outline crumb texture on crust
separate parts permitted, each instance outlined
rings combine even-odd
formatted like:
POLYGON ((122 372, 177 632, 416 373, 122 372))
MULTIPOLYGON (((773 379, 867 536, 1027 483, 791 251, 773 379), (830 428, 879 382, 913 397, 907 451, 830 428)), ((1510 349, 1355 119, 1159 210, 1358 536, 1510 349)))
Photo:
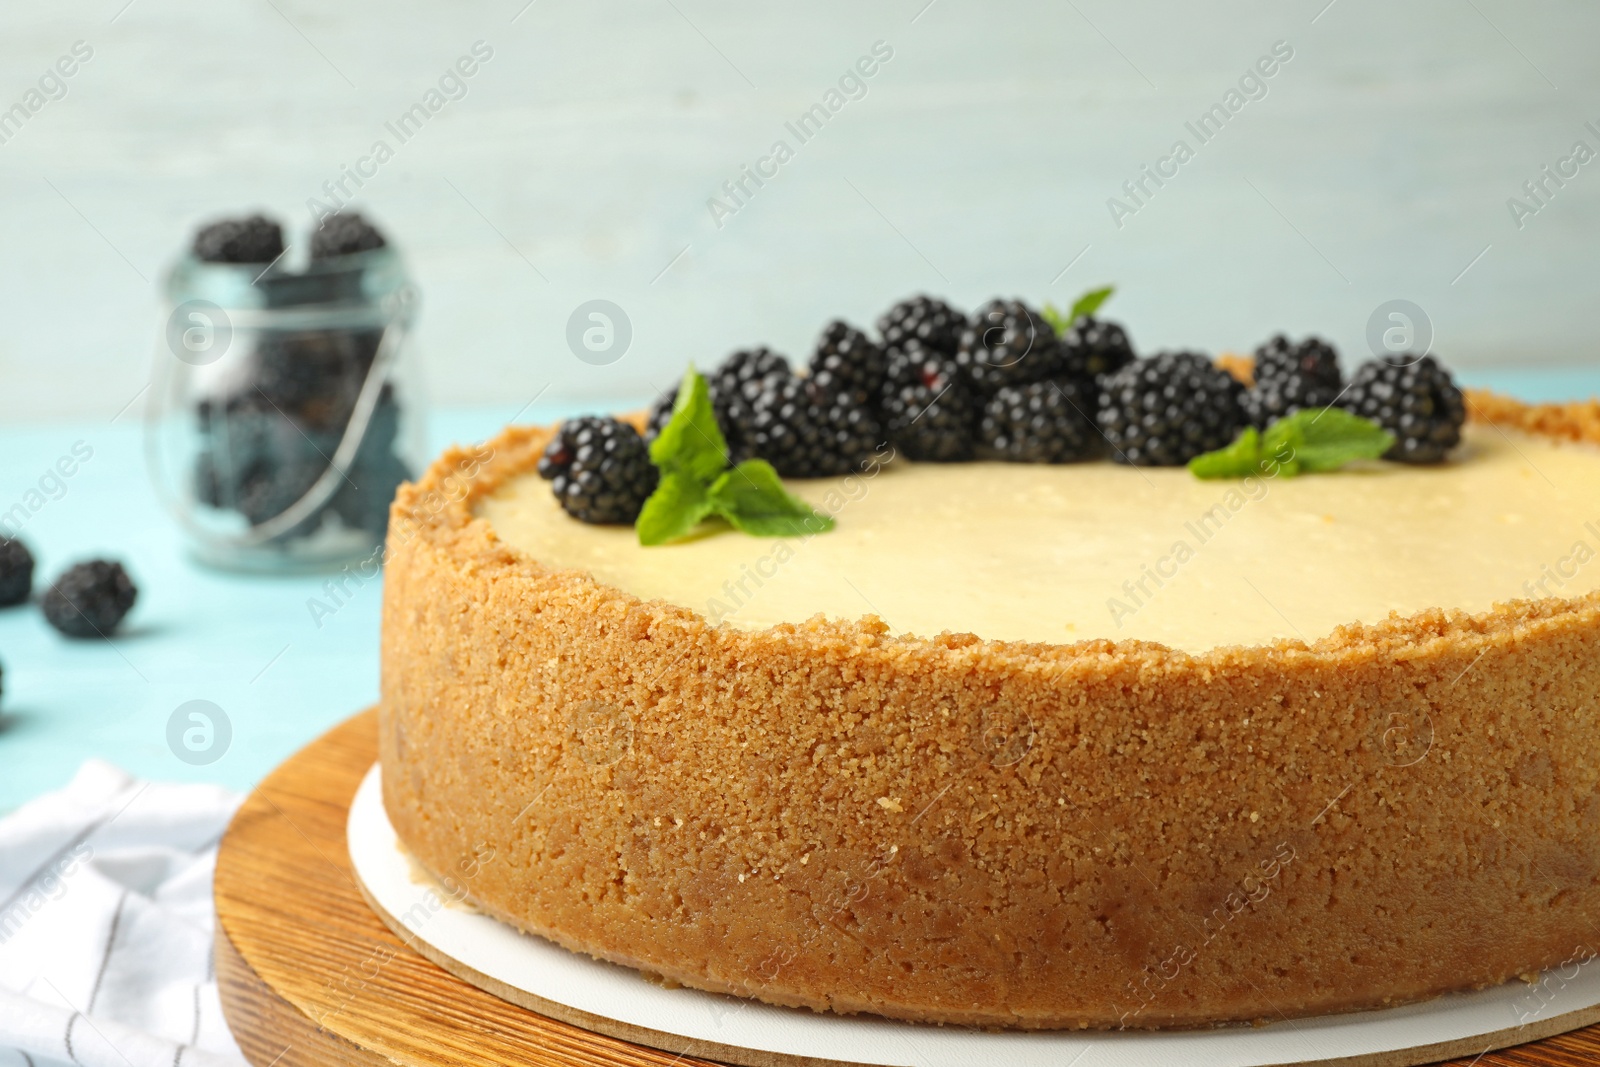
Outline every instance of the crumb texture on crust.
MULTIPOLYGON (((693 986, 788 1005, 927 1021, 1013 1027, 1187 1026, 1382 1006, 1499 982, 1567 960, 1600 917, 1600 596, 1509 604, 1475 616, 1441 611, 1342 629, 1320 640, 1188 654, 1137 642, 1054 645, 895 637, 874 617, 734 631, 674 605, 650 603, 506 548, 472 505, 535 460, 548 431, 514 427, 484 447, 448 451, 394 506, 384 595, 381 718, 385 805, 400 837, 428 871, 458 880, 486 911, 566 946, 693 986)), ((1503 422, 1560 417, 1474 393, 1473 416, 1503 422)))
POLYGON ((1600 400, 1561 403, 1529 404, 1486 390, 1468 389, 1463 391, 1467 402, 1469 418, 1562 440, 1600 444, 1600 400))

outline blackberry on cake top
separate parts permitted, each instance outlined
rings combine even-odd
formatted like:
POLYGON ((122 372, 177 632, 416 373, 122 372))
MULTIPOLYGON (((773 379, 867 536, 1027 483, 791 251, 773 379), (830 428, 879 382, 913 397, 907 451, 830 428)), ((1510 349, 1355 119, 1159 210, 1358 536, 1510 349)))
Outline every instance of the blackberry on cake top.
POLYGON ((1059 336, 1061 374, 1086 379, 1093 379, 1116 371, 1130 363, 1136 358, 1129 338, 1124 328, 1115 322, 1086 315, 1078 319, 1059 336))
POLYGON ((883 349, 862 331, 841 320, 833 320, 820 334, 809 366, 810 378, 822 389, 845 398, 858 407, 876 409, 887 374, 887 357, 883 349))
POLYGON ((887 378, 881 402, 885 431, 895 448, 914 461, 955 462, 973 459, 976 425, 982 403, 953 360, 913 340, 890 352, 887 378))
MULTIPOLYGON (((753 456, 753 414, 747 393, 757 388, 768 377, 789 378, 792 374, 787 358, 764 346, 734 351, 713 371, 706 376, 715 416, 729 452, 730 463, 736 464, 753 456)), ((647 443, 653 441, 670 420, 676 402, 678 385, 661 395, 651 409, 645 439, 647 443)))
POLYGON ((750 452, 771 464, 781 477, 806 478, 843 475, 859 470, 871 459, 883 436, 873 414, 856 402, 852 395, 832 393, 812 379, 772 375, 745 389, 742 395, 750 407, 750 452))
POLYGON ((984 446, 999 458, 1013 462, 1063 463, 1094 458, 1104 453, 1104 441, 1094 421, 1098 404, 1094 384, 1082 378, 1069 377, 1001 388, 985 405, 979 436, 984 446))
POLYGON ((981 395, 991 396, 1003 386, 1028 384, 1057 375, 1061 370, 1061 349, 1054 330, 1038 312, 1020 300, 1007 300, 996 298, 979 308, 961 334, 954 360, 981 395))
POLYGON ((1430 355, 1419 356, 1407 353, 1369 361, 1358 368, 1339 406, 1372 421, 1395 436, 1395 444, 1383 458, 1406 463, 1434 463, 1443 460, 1459 442, 1466 414, 1464 398, 1449 371, 1430 355))
POLYGON ((576 519, 593 524, 634 524, 644 503, 657 486, 658 472, 649 457, 647 446, 633 426, 609 417, 583 417, 564 421, 537 464, 539 476, 552 482, 552 490, 561 507, 576 519))
POLYGON ((1244 395, 1242 402, 1248 421, 1258 428, 1264 428, 1274 421, 1304 409, 1326 407, 1338 401, 1344 385, 1336 351, 1332 346, 1316 337, 1307 337, 1297 343, 1279 333, 1256 349, 1253 370, 1254 384, 1244 395))
POLYGON ((967 325, 966 316, 944 301, 924 294, 920 294, 894 304, 878 319, 876 326, 885 349, 899 349, 916 340, 933 352, 944 355, 954 355, 961 332, 967 325))
POLYGON ((1244 416, 1240 403, 1243 386, 1201 353, 1171 352, 1133 362, 1102 380, 1097 420, 1116 461, 1137 466, 1177 466, 1230 443, 1243 424, 1244 416))
POLYGON ((708 377, 707 381, 712 390, 741 395, 747 386, 754 386, 771 377, 789 377, 792 372, 787 358, 765 346, 758 346, 751 349, 740 349, 730 354, 708 377))

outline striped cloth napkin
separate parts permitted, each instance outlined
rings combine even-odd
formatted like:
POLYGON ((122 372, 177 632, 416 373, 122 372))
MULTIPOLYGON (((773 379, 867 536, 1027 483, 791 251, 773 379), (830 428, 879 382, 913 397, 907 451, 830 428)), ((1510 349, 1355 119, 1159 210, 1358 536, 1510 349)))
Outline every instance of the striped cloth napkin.
POLYGON ((245 1063, 223 1020, 212 965, 212 875, 218 841, 240 798, 216 786, 143 782, 102 761, 87 761, 64 789, 38 797, 0 821, 0 1067, 242 1067, 245 1063))

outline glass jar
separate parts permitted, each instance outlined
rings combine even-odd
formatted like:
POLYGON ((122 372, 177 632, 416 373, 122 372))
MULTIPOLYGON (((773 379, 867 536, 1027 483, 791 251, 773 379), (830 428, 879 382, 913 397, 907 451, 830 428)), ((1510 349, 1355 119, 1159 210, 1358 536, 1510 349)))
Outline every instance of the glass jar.
POLYGON ((206 262, 188 255, 171 269, 166 284, 168 315, 156 359, 146 437, 147 458, 156 490, 184 528, 194 556, 220 568, 280 573, 325 570, 380 556, 396 486, 422 469, 426 441, 410 341, 418 300, 400 256, 390 246, 314 262, 304 270, 206 262))

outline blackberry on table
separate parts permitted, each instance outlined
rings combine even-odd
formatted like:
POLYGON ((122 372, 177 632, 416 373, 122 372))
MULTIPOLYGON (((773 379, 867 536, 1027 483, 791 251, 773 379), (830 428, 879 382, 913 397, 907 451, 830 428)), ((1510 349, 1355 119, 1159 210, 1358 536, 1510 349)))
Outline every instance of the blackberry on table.
POLYGON ((769 462, 782 477, 807 478, 844 475, 861 469, 871 458, 882 436, 876 419, 850 396, 831 393, 810 379, 771 376, 745 391, 751 410, 751 454, 769 462))
POLYGON ((21 540, 0 536, 0 607, 16 605, 25 602, 30 595, 35 562, 31 552, 21 540))
POLYGON ((72 566, 59 577, 41 599, 41 607, 46 620, 63 635, 76 638, 108 637, 132 608, 137 596, 137 589, 120 563, 106 560, 93 560, 72 566))
POLYGON ((981 394, 992 397, 1003 386, 1027 384, 1060 374, 1061 350, 1053 329, 1046 320, 1022 301, 994 299, 981 307, 961 334, 955 358, 956 363, 981 394))
POLYGON ((1124 327, 1114 322, 1085 315, 1072 324, 1059 338, 1061 374, 1090 380, 1116 371, 1135 360, 1135 355, 1124 327))
POLYGON ((999 458, 1012 462, 1063 463, 1093 458, 1104 452, 1104 441, 1094 421, 1098 403, 1093 383, 1080 378, 1070 377, 1001 388, 986 404, 980 428, 980 441, 999 458))
POLYGON ((1244 387, 1200 353, 1174 352, 1136 361, 1102 379, 1097 420, 1117 461, 1138 466, 1181 466, 1196 456, 1228 445, 1244 423, 1240 400, 1244 387))
POLYGON ((1338 400, 1344 385, 1335 348, 1316 337, 1308 337, 1295 344, 1279 333, 1255 350, 1254 385, 1245 392, 1241 402, 1247 419, 1252 425, 1264 429, 1273 421, 1304 409, 1330 406, 1338 400))
POLYGON ((973 458, 976 424, 981 404, 953 360, 917 342, 911 342, 890 353, 887 378, 881 403, 886 434, 897 449, 912 460, 943 462, 963 461, 973 458))
POLYGON ((387 246, 387 240, 379 230, 358 213, 350 212, 338 212, 324 218, 311 235, 311 258, 315 261, 377 249, 387 246))
POLYGON ((563 422, 537 464, 540 476, 552 482, 552 489, 561 507, 574 517, 590 524, 632 524, 657 484, 658 472, 650 461, 646 445, 633 426, 610 417, 582 417, 563 422))
POLYGON ((834 320, 822 332, 809 365, 811 380, 827 392, 846 397, 857 407, 875 408, 887 374, 887 357, 884 351, 862 331, 840 320, 834 320))
POLYGON ((899 349, 916 340, 937 354, 954 355, 961 332, 967 325, 965 316, 943 300, 922 294, 897 302, 878 319, 876 324, 884 349, 899 349))
POLYGON ((1431 356, 1407 354, 1369 361, 1358 368, 1339 406, 1374 422, 1395 436, 1396 443, 1383 458, 1408 463, 1432 463, 1441 461, 1460 442, 1466 403, 1450 372, 1431 356))
POLYGON ((280 224, 258 214, 244 218, 220 220, 202 227, 195 236, 192 247, 193 255, 202 261, 218 263, 267 264, 278 258, 285 250, 280 224))

